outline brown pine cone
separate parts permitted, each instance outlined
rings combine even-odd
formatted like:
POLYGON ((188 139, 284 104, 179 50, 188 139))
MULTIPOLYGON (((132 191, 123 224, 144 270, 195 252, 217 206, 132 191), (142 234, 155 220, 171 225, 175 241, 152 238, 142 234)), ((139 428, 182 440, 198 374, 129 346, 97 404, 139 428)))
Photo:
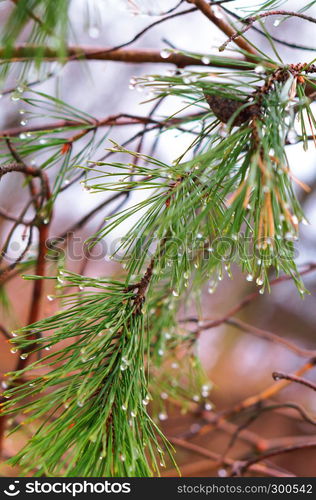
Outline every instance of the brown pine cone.
MULTIPOLYGON (((222 123, 227 123, 232 116, 239 108, 245 104, 245 102, 243 102, 219 96, 212 95, 204 93, 205 98, 214 114, 222 123)), ((258 104, 253 104, 248 106, 240 111, 234 120, 232 124, 234 126, 239 126, 248 120, 255 117, 259 115, 260 111, 260 108, 258 104)))

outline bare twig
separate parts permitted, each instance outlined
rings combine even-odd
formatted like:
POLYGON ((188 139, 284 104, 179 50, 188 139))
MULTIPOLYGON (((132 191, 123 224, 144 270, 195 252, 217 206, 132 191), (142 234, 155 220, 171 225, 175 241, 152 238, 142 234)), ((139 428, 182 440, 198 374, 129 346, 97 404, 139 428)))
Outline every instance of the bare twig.
POLYGON ((272 332, 255 327, 236 318, 229 318, 225 320, 225 323, 232 325, 247 333, 249 333, 281 345, 300 356, 308 358, 316 357, 316 351, 301 348, 295 344, 279 336, 272 332))
POLYGON ((238 38, 240 37, 252 27, 253 23, 260 19, 265 18, 271 16, 280 16, 297 17, 310 22, 316 23, 316 18, 292 11, 278 10, 273 10, 275 11, 264 12, 251 17, 246 18, 242 21, 248 24, 242 28, 242 29, 229 35, 228 40, 222 44, 219 48, 220 52, 221 51, 225 50, 226 46, 232 41, 236 41, 234 42, 239 43, 241 42, 239 41, 244 39, 242 37, 238 42, 238 38))
MULTIPOLYGON (((168 440, 173 444, 208 458, 214 462, 216 467, 223 463, 220 455, 210 450, 204 448, 200 446, 193 443, 190 443, 182 439, 174 437, 168 437, 168 440)), ((269 476, 278 477, 291 477, 293 474, 285 475, 283 474, 280 476, 280 473, 277 469, 271 468, 267 466, 259 467, 259 469, 255 462, 254 464, 249 464, 248 468, 253 472, 264 474, 269 476)), ((235 467, 236 462, 229 458, 224 458, 224 466, 235 467)))
MULTIPOLYGON (((289 380, 279 380, 258 394, 249 397, 244 400, 236 405, 232 409, 222 412, 225 416, 239 413, 248 408, 253 407, 259 404, 263 401, 271 398, 281 391, 283 389, 288 386, 292 382, 289 380)), ((313 358, 308 361, 300 368, 295 372, 295 376, 300 376, 315 367, 316 359, 313 358)))
POLYGON ((295 375, 288 374, 283 372, 274 372, 273 371, 272 376, 275 380, 286 380, 300 384, 305 386, 315 391, 316 391, 316 384, 315 384, 310 381, 295 375))
POLYGON ((316 442, 312 442, 308 441, 310 442, 301 443, 293 445, 281 447, 278 449, 273 450, 263 454, 258 457, 252 458, 244 462, 235 463, 232 469, 232 475, 241 475, 247 471, 250 468, 259 462, 279 455, 289 453, 294 451, 310 449, 316 448, 316 442))
MULTIPOLYGON (((172 64, 178 67, 195 66, 226 67, 224 68, 240 69, 244 66, 239 62, 244 62, 244 58, 231 57, 228 59, 223 57, 222 62, 217 56, 216 62, 211 60, 208 64, 204 64, 201 60, 179 53, 170 53, 167 59, 162 57, 160 51, 149 49, 142 49, 110 50, 106 47, 71 46, 66 50, 67 54, 62 61, 99 60, 141 64, 146 63, 157 63, 172 64)), ((43 55, 43 59, 52 61, 60 59, 60 54, 54 48, 48 47, 41 47, 34 45, 18 45, 12 49, 8 60, 12 62, 23 61, 34 59, 38 53, 39 47, 43 55)), ((4 49, 0 47, 0 59, 6 60, 6 54, 4 49)))
MULTIPOLYGON (((210 5, 204 0, 187 0, 188 2, 193 4, 214 24, 224 33, 231 39, 235 34, 235 30, 231 25, 225 18, 225 16, 218 6, 214 6, 210 5)), ((242 39, 236 40, 236 43, 240 48, 248 53, 247 59, 253 61, 255 56, 257 59, 258 53, 246 40, 242 39)))

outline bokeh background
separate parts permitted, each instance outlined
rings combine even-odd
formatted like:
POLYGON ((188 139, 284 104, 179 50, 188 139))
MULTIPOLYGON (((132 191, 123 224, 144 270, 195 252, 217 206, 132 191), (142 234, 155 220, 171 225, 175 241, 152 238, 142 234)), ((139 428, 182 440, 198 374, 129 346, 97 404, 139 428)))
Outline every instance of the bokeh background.
MULTIPOLYGON (((231 326, 224 324, 202 333, 199 343, 199 352, 205 369, 213 385, 211 400, 217 410, 231 407, 243 398, 257 393, 272 383, 271 372, 276 371, 294 372, 303 363, 300 358, 283 347, 243 332, 231 326)), ((56 63, 47 64, 41 70, 42 81, 35 89, 58 97, 100 119, 120 112, 147 116, 154 103, 143 103, 148 97, 145 93, 129 88, 131 78, 145 74, 165 72, 173 68, 168 64, 127 64, 103 61, 76 62, 63 65, 56 63), (54 72, 56 77, 44 78, 50 72, 54 72)), ((142 29, 179 2, 175 0, 112 0, 72 0, 70 13, 73 28, 69 43, 83 46, 111 47, 129 40, 142 29)), ((281 283, 272 288, 272 293, 263 295, 239 314, 239 318, 257 327, 274 332, 302 347, 316 349, 315 329, 316 319, 315 287, 316 273, 310 273, 304 280, 311 294, 302 300, 291 282, 281 283)), ((179 49, 208 54, 217 52, 217 48, 225 39, 224 35, 198 11, 159 24, 133 44, 132 48, 151 48, 160 50, 171 45, 179 49)), ((300 263, 316 261, 315 247, 316 241, 315 223, 316 219, 316 162, 315 147, 311 142, 309 150, 304 153, 300 143, 287 146, 291 168, 298 178, 312 187, 311 193, 298 192, 310 225, 302 226, 297 258, 300 263)), ((78 183, 59 196, 51 228, 51 236, 59 235, 105 198, 108 194, 91 194, 78 183)), ((291 437, 305 436, 316 439, 315 427, 297 418, 296 413, 272 414, 268 412, 248 427, 249 432, 256 432, 265 440, 284 443, 291 437)), ((224 279, 214 295, 203 293, 203 309, 206 318, 213 319, 220 317, 256 287, 235 269, 233 280, 224 279)), ((30 297, 30 284, 17 277, 5 285, 11 307, 0 310, 1 322, 9 328, 15 328, 25 324, 30 297)), ((169 162, 182 153, 192 140, 192 135, 173 130, 162 133, 158 141, 156 132, 145 134, 142 151, 147 154, 156 145, 155 153, 163 162, 169 162)), ((265 24, 270 33, 283 40, 316 48, 315 26, 294 18, 275 26, 270 18, 265 24)), ((316 452, 303 450, 277 457, 273 462, 300 476, 316 476, 316 452)), ((0 184, 0 207, 11 213, 22 207, 25 200, 20 176, 13 174, 4 178, 0 184)), ((222 468, 213 465, 205 458, 191 451, 178 449, 177 460, 183 467, 184 475, 219 475, 222 468)), ((302 405, 312 417, 316 419, 316 393, 297 384, 292 384, 277 395, 274 402, 294 401, 302 405)), ((170 404, 169 418, 162 424, 168 436, 184 436, 190 429, 194 433, 197 416, 181 414, 170 404)), ((90 220, 83 230, 76 232, 78 239, 76 249, 79 259, 69 259, 67 266, 76 271, 81 270, 83 263, 82 246, 85 238, 93 234, 109 211, 114 208, 114 203, 90 220)), ((1 99, 0 128, 5 129, 21 125, 21 104, 11 100, 9 93, 1 99)), ((193 442, 221 454, 229 441, 229 434, 217 428, 192 438, 193 442)), ((121 273, 120 265, 103 255, 86 261, 83 273, 95 276, 121 273)), ((316 51, 304 51, 277 44, 278 50, 284 62, 291 63, 309 61, 315 57, 316 51)), ((0 337, 0 370, 2 375, 13 367, 15 358, 5 340, 0 337)), ((121 144, 142 128, 134 126, 113 127, 107 136, 121 144)), ((155 116, 161 118, 169 115, 181 108, 182 102, 176 99, 166 99, 157 110, 155 116)), ((8 254, 8 262, 24 244, 23 227, 15 232, 8 254)), ((254 2, 235 1, 227 3, 227 8, 242 15, 254 2)), ((20 444, 22 436, 6 438, 5 455, 10 456, 20 444)), ((263 36, 252 31, 249 36, 262 50, 271 53, 271 48, 263 36)), ((12 6, 11 2, 3 0, 0 4, 0 25, 4 24, 12 6)), ((41 315, 51 315, 58 305, 44 298, 41 308, 41 315)), ((232 457, 247 453, 247 444, 238 440, 230 453, 232 457)), ((9 227, 9 223, 0 218, 0 238, 3 242, 9 227)), ((99 159, 110 145, 106 139, 91 159, 99 159)), ((4 90, 16 86, 15 75, 13 71, 4 84, 4 90)), ((287 1, 286 9, 298 10, 305 2, 287 1)), ((110 245, 127 227, 122 226, 105 242, 110 245)), ((3 465, 2 474, 13 475, 17 472, 3 465)), ((316 383, 316 368, 305 376, 316 383)), ((56 174, 56 170, 52 169, 47 173, 52 180, 56 174)), ((37 80, 38 74, 28 75, 29 81, 37 80)), ((178 10, 184 10, 189 7, 184 1, 178 10)), ((128 148, 136 148, 139 142, 135 141, 128 148)), ((173 476, 173 469, 162 473, 173 476)), ((316 16, 315 7, 308 12, 316 16)), ((34 159, 39 165, 43 159, 34 159)), ((134 194, 128 203, 135 201, 134 194)), ((48 283, 46 293, 51 293, 48 283)))

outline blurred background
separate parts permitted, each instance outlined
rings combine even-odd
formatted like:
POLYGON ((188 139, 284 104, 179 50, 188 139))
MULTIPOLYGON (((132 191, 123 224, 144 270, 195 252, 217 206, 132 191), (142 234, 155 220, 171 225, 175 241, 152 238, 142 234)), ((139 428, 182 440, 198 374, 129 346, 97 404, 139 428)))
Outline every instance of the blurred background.
MULTIPOLYGON (((292 373, 305 362, 301 357, 280 345, 241 331, 232 325, 224 324, 201 333, 198 354, 213 386, 210 397, 216 413, 232 407, 244 398, 256 394, 272 384, 272 372, 280 371, 292 373)), ((169 72, 172 67, 167 61, 162 64, 129 64, 107 61, 74 61, 66 64, 48 63, 41 70, 42 82, 35 89, 53 95, 99 119, 119 113, 147 116, 155 103, 143 103, 148 97, 146 92, 138 92, 129 81, 136 76, 169 72), (55 76, 46 78, 51 71, 55 76)), ((150 23, 161 18, 162 14, 178 4, 178 0, 72 0, 71 5, 72 32, 68 44, 82 46, 111 47, 128 41, 150 23)), ((260 297, 239 313, 239 319, 258 328, 272 332, 306 349, 316 349, 315 329, 316 319, 315 286, 316 276, 315 272, 306 275, 304 281, 311 294, 302 301, 291 281, 282 282, 274 286, 271 293, 260 297)), ((217 48, 226 37, 198 11, 171 19, 154 27, 133 44, 132 48, 161 50, 173 46, 179 49, 206 54, 217 53, 217 48)), ((245 457, 253 445, 252 433, 261 437, 264 446, 279 445, 316 437, 314 425, 303 420, 296 411, 288 409, 280 412, 264 412, 247 427, 248 439, 238 439, 228 455, 233 458, 245 457)), ((312 188, 311 193, 297 192, 310 225, 301 227, 301 237, 297 250, 299 263, 315 262, 316 231, 316 163, 315 146, 311 143, 306 153, 300 143, 287 146, 292 173, 312 188)), ((221 455, 228 445, 232 432, 204 423, 212 418, 212 411, 202 412, 194 405, 190 414, 182 415, 171 403, 163 427, 167 435, 181 439, 189 436, 190 442, 221 455)), ((275 18, 266 20, 265 26, 272 35, 286 42, 304 45, 314 50, 295 49, 281 44, 276 45, 283 61, 289 63, 310 61, 315 57, 316 41, 314 25, 297 19, 290 19, 277 25, 275 18)), ((60 235, 106 198, 108 194, 91 194, 78 182, 59 195, 50 229, 51 238, 60 235)), ((96 231, 104 218, 115 206, 117 202, 100 211, 82 228, 76 231, 76 258, 66 261, 70 269, 92 276, 113 275, 121 271, 120 265, 96 249, 96 257, 84 258, 83 241, 96 231)), ((210 320, 219 318, 255 289, 235 268, 232 280, 224 279, 215 294, 203 293, 203 316, 210 320)), ((17 277, 7 282, 1 292, 7 294, 10 305, 1 309, 1 322, 9 329, 25 325, 30 297, 30 284, 17 277)), ((149 153, 155 144, 155 155, 164 162, 172 162, 192 141, 192 135, 170 129, 157 137, 157 131, 149 132, 143 137, 142 152, 149 153)), ((225 468, 193 450, 178 447, 176 457, 184 475, 201 476, 225 475, 225 468)), ((18 173, 2 178, 0 185, 0 208, 11 214, 22 208, 25 202, 23 183, 18 173)), ((299 450, 273 459, 273 463, 299 476, 315 476, 315 450, 299 450)), ((310 389, 297 384, 292 384, 275 395, 271 403, 295 402, 304 408, 312 419, 316 419, 316 393, 310 389)), ((5 91, 16 86, 16 77, 13 71, 4 84, 0 118, 2 130, 21 126, 21 104, 12 100, 5 91)), ((112 127, 107 136, 121 145, 142 129, 142 125, 112 127)), ((19 225, 8 249, 7 262, 16 257, 25 243, 24 227, 19 225)), ((13 368, 16 355, 12 354, 5 339, 1 338, 0 364, 1 374, 13 368)), ((183 106, 178 99, 165 99, 154 114, 160 120, 183 106)), ((232 12, 244 16, 247 9, 257 2, 233 1, 225 4, 232 12)), ((45 298, 51 291, 48 283, 41 307, 41 316, 51 315, 59 305, 45 298)), ((262 35, 251 30, 249 36, 262 50, 272 54, 271 47, 262 35)), ((6 438, 5 457, 13 454, 23 438, 19 435, 6 438)), ((0 6, 0 23, 4 24, 12 8, 11 1, 1 1, 0 6)), ((106 138, 90 159, 95 160, 103 156, 110 143, 106 138)), ((0 217, 0 237, 3 244, 11 223, 0 217)), ((104 242, 109 246, 127 229, 122 226, 104 242)), ((298 10, 305 2, 288 1, 284 8, 298 10)), ((316 383, 316 368, 307 373, 305 377, 316 383)), ((15 475, 16 471, 3 466, 2 475, 15 475)), ((128 149, 136 149, 140 143, 138 138, 128 145, 128 149)), ((47 171, 51 180, 57 175, 55 167, 47 171)), ((191 7, 184 1, 175 12, 191 7)), ((36 80, 39 74, 28 74, 28 82, 36 80)), ((33 160, 38 164, 45 159, 45 154, 33 160)), ((165 475, 176 474, 170 465, 165 475)), ((133 194, 127 202, 133 204, 137 195, 133 194)), ((316 6, 308 14, 316 16, 316 6)), ((28 255, 36 250, 36 240, 28 255)), ((244 421, 236 419, 234 426, 244 421)))

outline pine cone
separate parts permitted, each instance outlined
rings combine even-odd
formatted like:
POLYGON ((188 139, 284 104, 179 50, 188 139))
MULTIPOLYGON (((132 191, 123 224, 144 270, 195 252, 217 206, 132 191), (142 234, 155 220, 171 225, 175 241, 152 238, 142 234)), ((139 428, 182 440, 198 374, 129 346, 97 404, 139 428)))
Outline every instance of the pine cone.
MULTIPOLYGON (((239 108, 245 104, 245 102, 243 102, 219 96, 212 95, 204 93, 205 98, 214 114, 214 115, 224 123, 227 123, 232 116, 239 108)), ((260 108, 258 104, 253 104, 248 106, 240 111, 234 120, 232 126, 239 126, 248 120, 255 117, 259 115, 260 111, 260 108)))

